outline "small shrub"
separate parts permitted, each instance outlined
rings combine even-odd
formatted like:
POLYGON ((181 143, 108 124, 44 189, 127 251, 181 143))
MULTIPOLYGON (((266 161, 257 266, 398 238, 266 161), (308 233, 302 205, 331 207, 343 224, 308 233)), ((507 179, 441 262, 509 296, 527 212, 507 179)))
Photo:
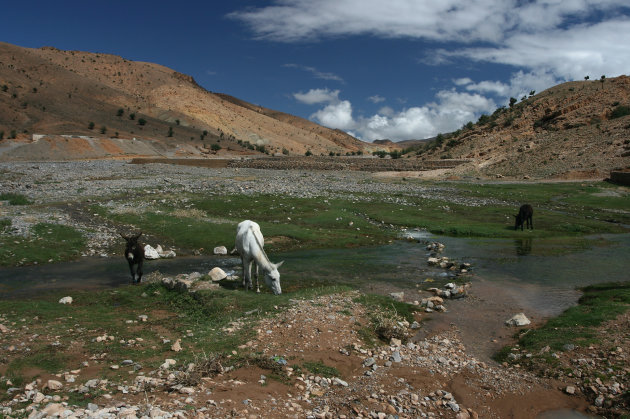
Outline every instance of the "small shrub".
POLYGON ((173 133, 173 128, 171 127, 169 127, 167 135, 167 137, 173 137, 174 131, 173 133))
POLYGON ((629 115, 630 115, 630 106, 619 105, 611 112, 610 119, 614 119, 629 115))
POLYGON ((129 119, 132 120, 136 119, 135 118, 135 113, 130 113, 129 115, 129 119))
POLYGON ((216 151, 217 151, 221 150, 221 146, 218 144, 215 143, 211 145, 211 150, 216 151))
POLYGON ((88 125, 88 129, 92 130, 93 128, 94 130, 95 124, 94 122, 93 122, 89 122, 88 125))
POLYGON ((4 194, 0 194, 0 201, 8 201, 10 205, 27 205, 31 204, 31 203, 26 196, 20 194, 12 193, 2 193, 4 194))
POLYGON ((9 139, 15 139, 17 135, 16 130, 11 130, 10 134, 8 138, 9 139))
POLYGON ((305 156, 312 156, 313 153, 309 150, 308 149, 305 153, 305 156))
POLYGON ((124 109, 120 108, 121 109, 118 109, 116 116, 121 117, 124 113, 124 109))
POLYGON ((100 133, 103 134, 105 134, 107 132, 107 128, 104 126, 103 125, 100 129, 100 133))
POLYGON ((139 118, 138 121, 138 125, 142 126, 146 125, 146 121, 147 122, 144 118, 139 118))

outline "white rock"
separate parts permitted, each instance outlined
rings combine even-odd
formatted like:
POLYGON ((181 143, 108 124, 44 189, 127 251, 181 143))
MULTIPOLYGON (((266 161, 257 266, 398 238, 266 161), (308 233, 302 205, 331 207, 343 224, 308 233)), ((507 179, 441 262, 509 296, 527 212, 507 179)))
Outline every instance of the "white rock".
POLYGON ((52 390, 58 390, 62 388, 63 388, 63 384, 60 382, 56 380, 48 380, 47 385, 48 388, 52 390))
POLYGON ((0 324, 0 332, 4 333, 8 333, 9 331, 9 329, 5 326, 2 324, 0 324))
POLYGON ((218 267, 215 267, 211 270, 210 270, 208 274, 214 282, 218 282, 226 278, 228 276, 227 275, 222 269, 218 267))
POLYGON ((181 343, 181 339, 177 339, 175 343, 171 346, 171 350, 175 351, 176 352, 182 351, 181 343))
POLYGON ((61 403, 52 403, 48 405, 39 413, 41 413, 46 417, 55 417, 60 416, 64 412, 65 408, 61 403))
POLYGON ((227 255, 228 252, 226 247, 224 246, 219 246, 214 248, 213 253, 216 255, 227 255))
POLYGON ((516 326, 518 327, 528 325, 532 322, 525 316, 525 314, 524 313, 518 313, 504 323, 509 326, 516 326))
POLYGON ((68 296, 61 298, 59 301, 59 303, 64 304, 72 304, 73 300, 73 298, 69 296, 68 296))
POLYGON ((404 300, 404 292, 393 292, 395 293, 390 293, 390 297, 395 300, 401 302, 404 300))
POLYGON ((145 259, 150 260, 160 259, 160 256, 156 249, 155 249, 151 246, 147 244, 144 248, 145 254, 145 259))

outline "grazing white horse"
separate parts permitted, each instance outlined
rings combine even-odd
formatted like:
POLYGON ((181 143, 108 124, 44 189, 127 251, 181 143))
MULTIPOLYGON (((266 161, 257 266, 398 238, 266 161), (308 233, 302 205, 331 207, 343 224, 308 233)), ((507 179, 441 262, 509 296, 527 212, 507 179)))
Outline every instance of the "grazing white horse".
POLYGON ((264 240, 259 225, 254 221, 246 220, 238 224, 235 244, 238 251, 240 253, 243 267, 243 285, 246 290, 252 288, 251 277, 251 266, 254 261, 256 264, 255 276, 256 280, 256 290, 260 293, 258 279, 258 267, 262 268, 267 286, 270 287, 274 294, 281 294, 280 275, 277 269, 282 265, 283 261, 277 264, 271 263, 263 248, 264 244, 264 240))

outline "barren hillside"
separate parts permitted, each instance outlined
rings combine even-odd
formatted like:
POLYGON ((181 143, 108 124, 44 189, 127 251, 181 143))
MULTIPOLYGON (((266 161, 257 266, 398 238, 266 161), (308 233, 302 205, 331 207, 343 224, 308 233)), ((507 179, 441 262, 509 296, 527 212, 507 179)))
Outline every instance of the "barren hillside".
MULTIPOLYGON (((226 95, 215 94, 200 87, 193 78, 156 64, 130 61, 117 56, 74 51, 63 51, 50 47, 31 49, 0 43, 0 128, 4 139, 14 137, 27 141, 35 134, 86 136, 127 140, 149 141, 160 150, 153 152, 149 146, 143 149, 150 154, 197 155, 216 151, 218 143, 222 151, 249 153, 265 151, 269 154, 280 153, 302 155, 308 150, 315 154, 339 153, 344 154, 362 150, 369 145, 341 132, 325 128, 306 120, 252 105, 226 95)), ((135 149, 120 141, 124 155, 135 155, 135 149)))
POLYGON ((422 159, 472 159, 471 163, 460 170, 487 176, 562 178, 591 177, 606 177, 611 169, 630 167, 630 77, 621 76, 616 78, 565 83, 522 99, 509 108, 500 108, 491 115, 482 115, 475 124, 470 123, 453 133, 442 135, 427 144, 420 145, 410 154, 422 159))

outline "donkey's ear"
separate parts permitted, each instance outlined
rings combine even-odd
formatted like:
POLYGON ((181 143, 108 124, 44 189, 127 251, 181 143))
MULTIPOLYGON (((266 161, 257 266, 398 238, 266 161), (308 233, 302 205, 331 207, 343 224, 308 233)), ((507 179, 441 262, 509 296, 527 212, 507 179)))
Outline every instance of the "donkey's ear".
POLYGON ((284 262, 285 261, 282 261, 274 265, 276 269, 280 267, 284 262))
POLYGON ((119 232, 120 235, 123 239, 128 240, 129 237, 124 235, 124 234, 119 232))
POLYGON ((142 234, 142 232, 139 232, 139 233, 133 236, 133 238, 137 240, 142 234))

